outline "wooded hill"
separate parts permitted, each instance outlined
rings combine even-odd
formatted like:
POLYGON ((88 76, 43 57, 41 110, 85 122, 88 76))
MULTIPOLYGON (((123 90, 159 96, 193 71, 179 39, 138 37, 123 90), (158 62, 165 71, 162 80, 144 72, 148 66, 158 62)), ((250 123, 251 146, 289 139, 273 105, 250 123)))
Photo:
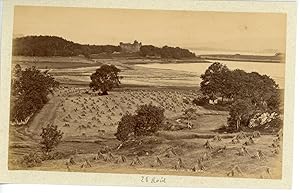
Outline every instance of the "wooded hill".
POLYGON ((25 37, 17 38, 13 40, 13 55, 28 56, 75 56, 82 55, 89 56, 90 54, 103 53, 112 53, 116 51, 120 51, 120 46, 104 45, 84 45, 72 42, 64 39, 60 37, 52 36, 27 36, 25 37))
MULTIPOLYGON (((105 54, 120 53, 121 51, 120 46, 108 45, 97 45, 81 44, 72 42, 57 36, 24 36, 26 37, 15 38, 13 41, 13 55, 20 56, 74 56, 83 55, 88 58, 93 54, 105 54)), ((195 54, 186 49, 184 49, 177 47, 173 47, 165 46, 161 48, 150 45, 143 45, 137 55, 141 57, 153 56, 163 58, 173 58, 177 59, 184 58, 191 58, 196 57, 195 54)))

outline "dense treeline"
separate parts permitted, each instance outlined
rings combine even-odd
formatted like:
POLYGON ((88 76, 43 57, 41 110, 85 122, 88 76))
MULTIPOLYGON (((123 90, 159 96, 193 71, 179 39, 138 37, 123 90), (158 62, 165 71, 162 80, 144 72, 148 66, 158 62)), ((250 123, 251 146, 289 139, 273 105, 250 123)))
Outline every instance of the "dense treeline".
POLYGON ((183 58, 191 58, 196 57, 196 55, 188 50, 189 49, 184 49, 177 47, 173 47, 165 46, 161 48, 156 47, 151 45, 145 45, 140 48, 140 55, 144 57, 151 56, 151 57, 170 58, 178 59, 183 58))
POLYGON ((62 38, 54 36, 27 36, 25 37, 17 38, 13 40, 13 55, 32 56, 74 56, 83 55, 87 57, 91 54, 106 53, 110 54, 114 52, 120 52, 120 46, 106 45, 84 45, 72 42, 73 41, 68 41, 62 38))
MULTIPOLYGON (((28 36, 17 38, 13 40, 13 55, 28 56, 74 56, 83 55, 88 58, 92 54, 111 54, 115 52, 121 52, 120 46, 108 45, 84 45, 72 42, 59 37, 53 36, 28 36)), ((146 45, 141 47, 140 52, 136 53, 143 57, 150 56, 164 58, 173 58, 177 59, 195 57, 195 54, 186 49, 170 47, 166 46, 160 48, 150 45, 146 45)))
POLYGON ((60 85, 50 74, 49 76, 48 71, 42 72, 34 67, 27 68, 23 70, 20 65, 16 65, 16 66, 13 72, 12 81, 12 85, 11 116, 11 121, 16 122, 26 122, 33 115, 41 109, 48 101, 48 95, 54 92, 52 91, 60 85))
POLYGON ((244 127, 248 127, 249 123, 252 118, 265 113, 279 115, 280 95, 278 86, 273 79, 266 75, 260 75, 259 73, 255 72, 248 73, 242 70, 229 70, 226 65, 218 63, 213 63, 201 76, 202 81, 200 84, 202 93, 210 100, 221 99, 220 103, 225 103, 229 104, 229 111, 230 116, 228 120, 228 125, 230 129, 239 130, 244 127))

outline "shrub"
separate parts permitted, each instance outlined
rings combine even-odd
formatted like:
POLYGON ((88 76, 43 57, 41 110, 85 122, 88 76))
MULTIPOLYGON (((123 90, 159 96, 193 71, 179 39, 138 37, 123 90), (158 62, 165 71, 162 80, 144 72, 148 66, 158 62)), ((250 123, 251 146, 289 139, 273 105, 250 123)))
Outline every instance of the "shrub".
POLYGON ((63 134, 64 133, 59 130, 58 130, 57 126, 56 126, 49 124, 46 127, 42 128, 42 132, 40 136, 42 137, 42 141, 40 143, 42 147, 42 151, 47 154, 53 150, 60 142, 62 138, 63 134))
POLYGON ((164 109, 153 105, 151 104, 147 104, 149 105, 143 105, 139 106, 134 115, 130 114, 126 114, 122 116, 120 123, 119 121, 117 132, 115 135, 119 141, 125 141, 127 140, 132 136, 137 136, 150 135, 156 132, 162 126, 164 118, 164 109))
POLYGON ((194 102, 192 103, 198 106, 202 106, 208 104, 208 99, 205 97, 199 97, 195 98, 192 102, 194 102))
POLYGON ((41 158, 43 161, 46 160, 56 160, 69 158, 72 155, 74 155, 74 152, 70 151, 65 151, 63 152, 57 151, 53 152, 48 153, 50 154, 43 154, 41 157, 41 158))
POLYGON ((40 156, 36 153, 30 153, 28 154, 23 156, 22 161, 21 159, 21 164, 25 167, 29 168, 34 167, 40 166, 42 164, 42 160, 40 156))
POLYGON ((135 117, 136 123, 136 128, 134 132, 136 136, 144 135, 148 135, 152 133, 155 133, 159 128, 161 126, 164 119, 164 109, 160 107, 155 106, 151 104, 145 105, 143 105, 139 106, 136 112, 136 119, 135 117))
POLYGON ((117 132, 115 135, 116 136, 118 140, 122 141, 126 141, 134 132, 136 125, 135 116, 131 114, 126 114, 122 116, 121 120, 118 125, 117 132))
POLYGON ((283 121, 278 115, 276 118, 269 122, 263 125, 259 125, 253 128, 251 128, 251 130, 255 130, 259 131, 263 133, 275 133, 279 131, 279 130, 283 128, 283 121))
POLYGON ((184 113, 184 118, 188 120, 196 119, 195 115, 197 110, 193 108, 189 108, 185 110, 184 113))

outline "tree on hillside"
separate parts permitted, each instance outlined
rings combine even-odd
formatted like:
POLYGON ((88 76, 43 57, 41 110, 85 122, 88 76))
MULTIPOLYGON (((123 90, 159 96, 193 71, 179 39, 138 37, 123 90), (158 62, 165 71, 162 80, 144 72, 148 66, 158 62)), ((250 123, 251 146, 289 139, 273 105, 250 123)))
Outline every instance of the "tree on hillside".
POLYGON ((94 91, 99 91, 99 89, 102 93, 100 94, 99 92, 99 95, 108 95, 108 91, 109 91, 115 87, 117 87, 121 84, 120 82, 120 78, 118 75, 120 71, 120 69, 119 69, 113 65, 102 65, 101 67, 97 69, 95 73, 94 73, 90 76, 91 80, 89 87, 94 91))
POLYGON ((21 69, 19 65, 16 65, 14 72, 13 70, 12 87, 12 98, 11 102, 12 102, 11 120, 16 121, 25 121, 29 117, 41 109, 48 101, 48 95, 53 93, 54 89, 58 87, 59 83, 46 71, 42 72, 34 67, 27 68, 24 70, 21 69))

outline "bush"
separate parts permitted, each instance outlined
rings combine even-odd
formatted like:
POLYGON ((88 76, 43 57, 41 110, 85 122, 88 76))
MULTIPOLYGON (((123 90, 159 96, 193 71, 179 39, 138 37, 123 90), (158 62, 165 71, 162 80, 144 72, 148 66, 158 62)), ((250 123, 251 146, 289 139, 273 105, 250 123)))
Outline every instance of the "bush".
POLYGON ((69 158, 70 156, 74 155, 74 152, 69 151, 65 152, 67 151, 62 152, 58 151, 54 151, 56 152, 51 152, 47 154, 42 154, 41 158, 43 161, 46 160, 57 160, 69 158))
POLYGON ((59 130, 58 130, 57 126, 56 126, 49 124, 44 128, 42 128, 42 132, 40 136, 42 137, 42 141, 40 143, 42 147, 42 151, 47 154, 53 150, 60 142, 62 138, 63 134, 64 133, 59 130))
POLYGON ((158 130, 162 125, 164 118, 165 118, 164 113, 164 109, 153 105, 151 104, 147 104, 149 105, 145 105, 139 106, 135 113, 135 115, 129 114, 124 115, 119 123, 117 131, 115 135, 119 141, 124 141, 128 140, 130 136, 137 136, 150 135, 158 131, 158 130))
POLYGON ((193 108, 189 108, 185 110, 184 113, 184 118, 188 120, 196 119, 195 115, 197 111, 198 110, 193 108))
POLYGON ((165 117, 164 114, 164 109, 153 105, 151 104, 147 104, 149 105, 145 105, 139 106, 136 112, 136 118, 135 116, 136 124, 136 128, 134 132, 136 136, 144 135, 148 135, 157 131, 162 124, 163 121, 165 117))
POLYGON ((131 114, 125 114, 121 119, 121 120, 118 125, 117 132, 115 135, 116 136, 118 140, 122 141, 126 141, 134 132, 136 125, 135 116, 131 114))
POLYGON ((257 127, 251 128, 251 130, 255 130, 259 131, 263 133, 276 133, 281 129, 283 128, 283 121, 279 116, 277 117, 271 121, 265 124, 256 126, 257 127))
POLYGON ((40 166, 42 163, 42 158, 36 153, 30 153, 28 154, 23 156, 23 159, 22 157, 21 163, 23 166, 28 168, 40 166))

